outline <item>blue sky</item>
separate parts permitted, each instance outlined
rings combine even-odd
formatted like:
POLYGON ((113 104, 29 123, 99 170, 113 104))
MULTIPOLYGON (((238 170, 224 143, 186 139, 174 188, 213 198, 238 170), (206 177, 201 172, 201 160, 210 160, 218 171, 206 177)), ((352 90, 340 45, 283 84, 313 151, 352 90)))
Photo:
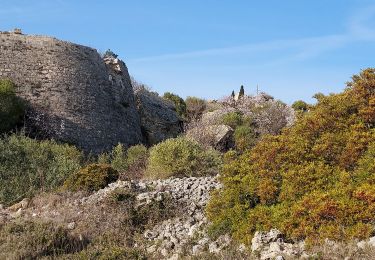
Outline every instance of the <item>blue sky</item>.
POLYGON ((375 55, 375 0, 270 0, 266 1, 238 0, 199 0, 179 1, 154 0, 126 1, 28 0, 0 0, 0 30, 9 30, 18 27, 28 34, 50 35, 61 39, 91 46, 102 52, 109 48, 119 55, 127 64, 131 75, 161 94, 168 90, 183 96, 198 96, 206 98, 219 98, 229 94, 243 84, 247 93, 255 93, 257 83, 260 89, 288 103, 301 99, 312 102, 312 95, 317 92, 328 93, 342 91, 350 76, 367 67, 374 67, 375 55))

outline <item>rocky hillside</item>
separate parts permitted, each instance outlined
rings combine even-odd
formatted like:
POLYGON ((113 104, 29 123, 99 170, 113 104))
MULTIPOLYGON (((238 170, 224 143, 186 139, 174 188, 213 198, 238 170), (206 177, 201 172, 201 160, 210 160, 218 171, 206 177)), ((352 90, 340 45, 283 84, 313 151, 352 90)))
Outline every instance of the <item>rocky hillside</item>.
POLYGON ((320 248, 306 249, 304 241, 296 243, 287 240, 281 232, 275 229, 268 232, 255 232, 250 249, 242 244, 235 244, 229 236, 225 235, 215 238, 208 234, 208 222, 205 216, 205 207, 208 201, 211 191, 220 189, 221 185, 215 177, 193 177, 189 178, 172 178, 164 180, 144 181, 119 181, 111 184, 107 187, 87 196, 83 195, 61 193, 53 194, 43 194, 31 200, 27 199, 7 208, 1 208, 0 215, 0 225, 15 222, 48 222, 54 225, 63 227, 84 243, 86 239, 93 239, 100 234, 116 230, 122 215, 128 215, 130 210, 139 211, 137 217, 152 221, 139 230, 139 236, 130 245, 138 249, 145 256, 155 259, 174 259, 211 256, 221 259, 296 259, 307 259, 318 256, 318 252, 330 255, 336 259, 340 256, 359 257, 363 259, 369 259, 375 252, 375 237, 363 241, 359 241, 344 245, 329 240, 320 248), (120 206, 126 200, 134 200, 131 204, 131 208, 120 206), (162 218, 157 215, 163 210, 162 218), (331 250, 335 249, 337 255, 331 250))

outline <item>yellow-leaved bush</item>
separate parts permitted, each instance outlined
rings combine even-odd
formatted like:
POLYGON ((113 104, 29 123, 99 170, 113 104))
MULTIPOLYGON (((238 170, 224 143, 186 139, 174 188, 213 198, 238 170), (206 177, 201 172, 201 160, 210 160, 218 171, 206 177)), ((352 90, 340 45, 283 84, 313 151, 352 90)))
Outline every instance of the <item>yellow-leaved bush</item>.
POLYGON ((108 164, 97 164, 93 163, 95 164, 90 164, 76 172, 68 177, 64 183, 64 188, 68 190, 75 191, 79 191, 79 190, 91 192, 104 188, 110 183, 115 182, 119 177, 119 173, 108 164))
POLYGON ((375 230, 375 78, 375 69, 365 69, 358 75, 353 76, 353 80, 347 84, 347 88, 341 94, 319 95, 317 104, 309 107, 309 111, 300 116, 293 126, 285 129, 280 135, 264 137, 255 147, 238 157, 225 162, 220 179, 225 187, 214 193, 207 209, 208 216, 212 223, 210 229, 211 235, 219 235, 225 232, 231 233, 233 237, 242 242, 249 244, 255 231, 277 228, 286 234, 288 238, 298 240, 306 239, 309 243, 318 243, 326 238, 335 240, 362 239, 373 235, 375 230))

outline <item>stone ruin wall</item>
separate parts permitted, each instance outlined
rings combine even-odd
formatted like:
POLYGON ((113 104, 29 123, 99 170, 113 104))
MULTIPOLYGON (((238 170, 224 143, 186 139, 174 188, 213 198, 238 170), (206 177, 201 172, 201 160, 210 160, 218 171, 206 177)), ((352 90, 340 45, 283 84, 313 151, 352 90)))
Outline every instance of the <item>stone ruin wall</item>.
POLYGON ((135 107, 134 96, 127 68, 122 61, 114 58, 103 59, 95 49, 55 39, 50 37, 22 35, 22 34, 0 32, 0 78, 7 78, 11 80, 18 86, 17 94, 28 102, 35 111, 35 125, 41 124, 45 131, 49 132, 49 136, 58 140, 74 144, 85 151, 96 153, 110 149, 119 142, 128 145, 140 143, 142 139, 139 116, 135 107))

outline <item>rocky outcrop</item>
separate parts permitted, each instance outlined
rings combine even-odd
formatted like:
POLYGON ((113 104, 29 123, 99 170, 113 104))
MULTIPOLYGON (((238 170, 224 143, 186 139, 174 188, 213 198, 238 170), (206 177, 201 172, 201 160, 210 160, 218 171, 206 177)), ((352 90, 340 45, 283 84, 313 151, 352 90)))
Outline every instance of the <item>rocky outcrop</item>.
MULTIPOLYGON (((135 194, 135 209, 148 205, 152 205, 165 201, 174 202, 179 210, 175 216, 166 218, 143 231, 140 244, 133 245, 142 248, 153 259, 179 259, 183 256, 194 256, 198 259, 203 254, 211 253, 222 259, 228 259, 228 253, 245 252, 244 257, 229 259, 258 259, 267 260, 276 259, 280 260, 287 259, 309 259, 317 257, 317 252, 330 256, 326 259, 344 259, 346 255, 351 259, 373 259, 366 256, 375 252, 375 237, 361 241, 354 241, 350 244, 342 244, 327 240, 324 245, 316 250, 306 250, 304 242, 295 242, 286 240, 284 235, 277 229, 273 229, 268 232, 256 232, 251 242, 251 254, 248 248, 243 245, 234 244, 229 235, 224 235, 213 241, 207 234, 207 226, 208 222, 204 214, 204 209, 207 204, 211 191, 221 188, 221 184, 217 181, 217 177, 192 177, 188 178, 173 178, 164 180, 118 181, 88 196, 82 197, 77 194, 64 198, 63 195, 55 194, 39 202, 32 201, 26 199, 8 208, 3 208, 0 204, 0 225, 7 222, 17 219, 44 221, 52 221, 59 225, 63 225, 69 230, 78 234, 86 232, 87 228, 86 223, 95 212, 102 214, 99 219, 101 226, 94 226, 95 230, 102 228, 104 232, 115 221, 108 215, 111 211, 106 212, 104 205, 119 191, 125 191, 125 194, 135 194)), ((122 217, 127 211, 120 211, 122 217)))
POLYGON ((176 112, 174 104, 166 100, 161 97, 156 93, 151 92, 143 88, 136 90, 135 95, 136 103, 138 112, 140 116, 142 132, 144 137, 145 142, 149 145, 152 145, 160 142, 166 139, 176 137, 182 130, 182 122, 176 112))
POLYGON ((191 138, 195 140, 199 143, 216 149, 217 150, 224 152, 234 147, 234 141, 233 134, 234 132, 232 128, 226 125, 221 124, 219 125, 209 125, 201 124, 193 128, 187 130, 186 135, 191 138))
POLYGON ((102 58, 95 49, 49 37, 26 35, 18 33, 0 33, 0 78, 10 78, 18 87, 17 94, 23 98, 30 104, 30 108, 27 126, 47 137, 74 144, 85 151, 96 153, 110 149, 119 142, 128 145, 140 143, 142 139, 140 121, 135 105, 133 92, 127 68, 123 62, 113 57, 102 58))
POLYGON ((137 191, 136 201, 138 206, 154 203, 171 197, 176 205, 183 208, 184 214, 171 219, 167 219, 144 232, 144 237, 148 242, 147 252, 151 254, 160 255, 166 257, 181 254, 184 247, 196 236, 202 237, 192 245, 189 249, 192 253, 198 254, 203 250, 205 246, 209 246, 213 252, 219 250, 230 242, 229 238, 222 237, 217 241, 210 241, 206 233, 207 220, 204 214, 204 209, 209 199, 210 191, 221 188, 221 184, 216 179, 216 177, 192 177, 188 178, 174 178, 162 180, 132 182, 120 181, 111 184, 107 187, 86 198, 82 199, 80 203, 88 204, 97 203, 103 200, 116 190, 125 188, 137 191))
POLYGON ((231 242, 228 236, 221 237, 216 241, 211 241, 206 233, 207 220, 204 214, 204 209, 209 199, 210 192, 221 187, 221 184, 217 181, 216 177, 187 177, 183 178, 173 178, 164 180, 122 181, 117 181, 87 197, 71 199, 64 204, 54 203, 43 204, 42 208, 34 205, 28 208, 29 203, 22 202, 5 209, 0 209, 0 224, 2 222, 21 217, 27 219, 51 220, 61 222, 70 229, 74 230, 78 222, 87 218, 86 214, 90 214, 95 207, 100 207, 100 203, 105 203, 105 200, 111 197, 116 190, 128 190, 135 194, 135 207, 140 207, 168 199, 169 198, 183 213, 171 218, 166 219, 147 230, 143 233, 143 237, 147 241, 147 245, 146 249, 148 253, 156 256, 169 257, 176 256, 181 253, 185 249, 189 250, 191 254, 199 254, 208 246, 213 253, 219 251, 231 242), (200 238, 192 242, 196 236, 200 238))
POLYGON ((259 255, 260 260, 277 259, 284 259, 284 256, 298 258, 306 258, 310 257, 306 254, 304 247, 304 242, 298 243, 289 243, 284 240, 284 236, 278 229, 272 229, 268 232, 256 232, 252 240, 251 249, 256 255, 259 255))

